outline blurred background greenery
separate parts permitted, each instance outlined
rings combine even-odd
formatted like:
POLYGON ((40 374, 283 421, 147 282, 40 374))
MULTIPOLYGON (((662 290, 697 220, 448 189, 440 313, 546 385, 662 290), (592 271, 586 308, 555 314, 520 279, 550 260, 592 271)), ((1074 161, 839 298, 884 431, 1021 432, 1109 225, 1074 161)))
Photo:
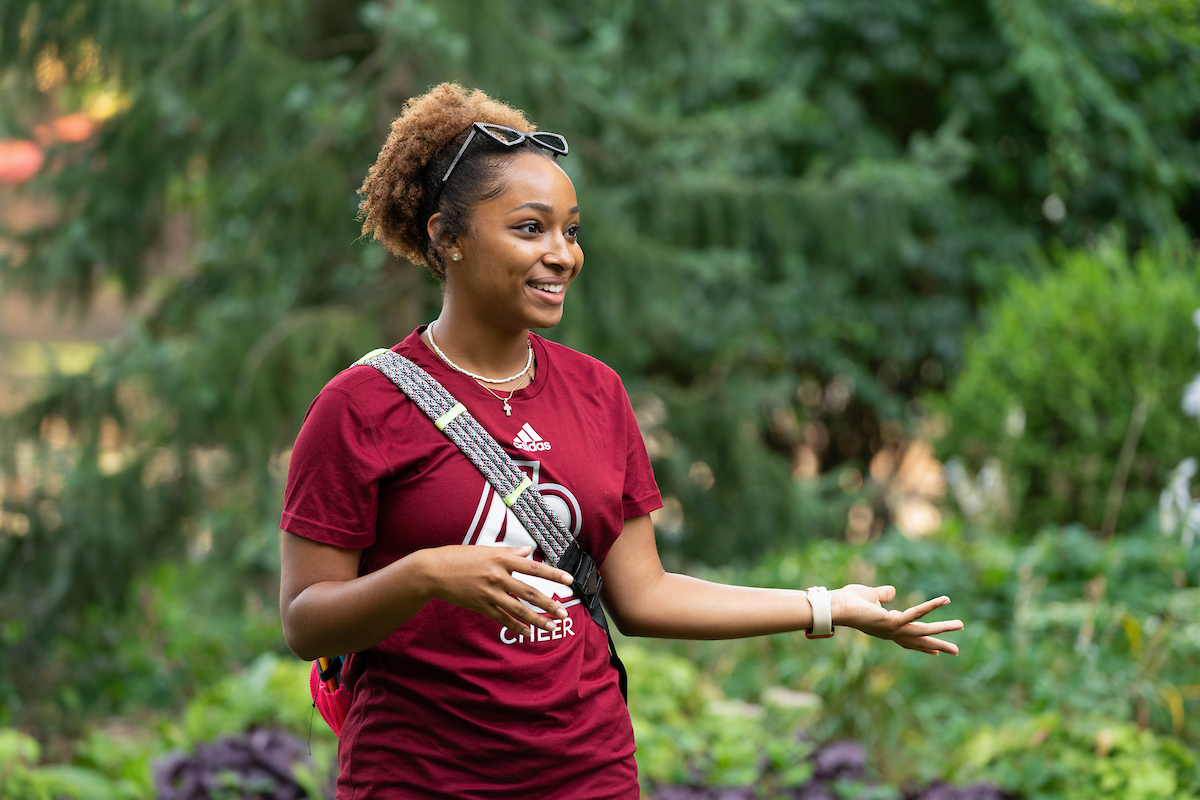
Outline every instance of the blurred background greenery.
MULTIPOLYGON (((356 190, 403 101, 446 79, 480 87, 571 141, 566 167, 584 205, 586 265, 555 338, 614 365, 628 385, 666 503, 655 524, 668 565, 729 580, 799 587, 852 581, 896 583, 906 595, 950 593, 967 625, 961 658, 930 661, 853 635, 818 644, 785 637, 716 644, 628 643, 643 785, 755 786, 762 796, 786 796, 812 781, 817 744, 853 737, 868 751, 867 777, 840 783, 839 796, 888 797, 929 781, 989 781, 1018 797, 1178 797, 1200 793, 1200 552, 1189 545, 1200 523, 1183 459, 1200 455, 1200 424, 1181 402, 1200 365, 1192 314, 1200 305, 1200 13, 1187 0, 992 0, 644 2, 231 0, 3 0, 0 10, 0 727, 0 795, 153 797, 150 763, 160 754, 267 723, 306 733, 305 669, 283 647, 276 608, 278 515, 289 450, 308 402, 331 376, 363 352, 398 340, 438 311, 437 283, 359 237, 356 190)), ((322 792, 332 739, 318 729, 307 791, 322 792)))

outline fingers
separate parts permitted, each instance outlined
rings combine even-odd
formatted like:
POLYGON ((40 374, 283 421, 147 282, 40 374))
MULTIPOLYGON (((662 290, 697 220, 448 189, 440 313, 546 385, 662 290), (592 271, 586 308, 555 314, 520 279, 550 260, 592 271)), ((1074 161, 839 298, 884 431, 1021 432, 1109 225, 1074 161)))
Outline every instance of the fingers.
POLYGON ((505 610, 498 607, 494 607, 489 611, 484 611, 485 615, 500 624, 502 628, 507 629, 515 635, 523 635, 532 639, 534 635, 533 628, 529 625, 507 613, 505 610))
POLYGON ((923 617, 932 611, 950 603, 950 598, 946 596, 936 598, 932 599, 906 610, 901 616, 902 622, 906 624, 910 623, 923 617))
POLYGON ((934 655, 943 652, 953 655, 959 655, 958 645, 936 638, 942 634, 961 630, 965 627, 960 619, 929 623, 915 622, 905 625, 892 637, 894 641, 909 649, 914 649, 934 655))
POLYGON ((929 613, 950 603, 950 598, 946 596, 937 597, 903 611, 884 609, 882 605, 896 599, 896 589, 891 584, 873 587, 851 584, 835 592, 833 598, 840 613, 834 618, 841 624, 856 628, 869 635, 895 641, 903 647, 935 655, 942 653, 958 655, 958 646, 937 637, 943 634, 964 629, 961 619, 928 623, 919 621, 929 613))
POLYGON ((515 635, 522 635, 531 639, 535 639, 535 628, 552 632, 558 621, 533 613, 526 607, 518 603, 504 608, 494 606, 484 614, 515 635))
POLYGON ((949 620, 936 622, 913 622, 902 626, 897 629, 893 638, 903 636, 922 636, 939 635, 954 631, 962 630, 964 626, 961 620, 949 620))
POLYGON ((515 620, 523 632, 531 625, 552 631, 556 620, 565 618, 569 615, 563 606, 531 584, 502 569, 488 576, 477 586, 480 593, 476 602, 459 602, 458 604, 481 611, 514 630, 519 629, 510 623, 515 620), (502 616, 497 617, 491 612, 497 609, 502 616), (548 613, 549 617, 543 616, 542 611, 548 613))
POLYGON ((929 623, 916 623, 922 626, 923 630, 923 635, 938 635, 949 632, 963 630, 964 626, 962 620, 950 620, 941 622, 929 623))
POLYGON ((432 595, 462 607, 477 611, 515 632, 531 635, 534 627, 553 632, 557 620, 569 617, 566 609, 552 598, 558 586, 571 584, 571 576, 558 568, 530 558, 531 547, 509 548, 496 548, 473 546, 449 546, 431 549, 433 588, 432 595))
POLYGON ((508 576, 506 581, 490 598, 491 606, 480 610, 509 629, 533 637, 533 626, 549 632, 554 631, 559 620, 567 618, 569 614, 561 604, 546 596, 530 585, 508 576), (540 612, 544 610, 549 617, 540 612))
POLYGON ((892 639, 905 648, 917 650, 933 655, 943 652, 955 656, 959 655, 959 649, 956 644, 937 638, 940 634, 962 630, 964 626, 961 620, 949 620, 932 623, 922 623, 918 622, 910 623, 899 630, 892 639))
POLYGON ((545 616, 512 598, 508 598, 502 605, 493 606, 494 613, 486 614, 511 631, 533 638, 535 634, 535 628, 553 633, 561 619, 568 616, 565 610, 559 607, 562 612, 562 618, 553 618, 545 616))
POLYGON ((906 649, 917 650, 932 655, 937 655, 943 652, 956 657, 959 653, 959 647, 953 643, 934 637, 898 637, 894 640, 906 649))
MULTIPOLYGON (((506 593, 514 598, 549 613, 552 618, 561 619, 567 616, 565 608, 559 603, 548 597, 536 588, 525 582, 512 578, 513 585, 506 593)), ((545 618, 532 609, 528 609, 539 621, 545 618)))
MULTIPOLYGON (((567 616, 565 608, 531 583, 517 578, 517 573, 547 580, 563 585, 570 585, 573 577, 568 573, 550 565, 527 558, 530 548, 526 547, 508 549, 517 558, 515 563, 506 563, 506 567, 513 567, 502 590, 515 598, 550 614, 552 618, 561 619, 567 616)), ((549 620, 531 609, 532 620, 526 614, 520 617, 548 630, 553 630, 553 620, 549 620)))
POLYGON ((531 559, 527 557, 531 549, 528 545, 520 548, 507 548, 510 553, 517 558, 517 563, 514 563, 511 571, 542 578, 569 586, 573 580, 570 574, 552 565, 531 559))

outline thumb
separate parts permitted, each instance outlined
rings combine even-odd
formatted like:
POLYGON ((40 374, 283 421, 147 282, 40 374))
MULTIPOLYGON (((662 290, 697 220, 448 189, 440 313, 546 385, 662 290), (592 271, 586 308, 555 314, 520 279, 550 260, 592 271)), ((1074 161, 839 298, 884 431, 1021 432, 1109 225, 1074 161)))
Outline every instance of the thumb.
POLYGON ((880 603, 888 603, 895 599, 896 593, 895 587, 891 585, 885 585, 874 588, 880 603))
POLYGON ((529 555, 532 548, 528 545, 524 546, 512 548, 507 548, 511 554, 522 557, 529 555))

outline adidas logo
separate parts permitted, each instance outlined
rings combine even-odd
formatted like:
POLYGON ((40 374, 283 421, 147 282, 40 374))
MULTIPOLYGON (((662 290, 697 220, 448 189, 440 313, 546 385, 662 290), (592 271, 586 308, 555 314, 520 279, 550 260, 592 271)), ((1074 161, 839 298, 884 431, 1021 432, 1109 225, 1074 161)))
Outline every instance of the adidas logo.
POLYGON ((551 444, 543 439, 527 422, 522 427, 518 434, 513 440, 513 445, 518 449, 529 452, 547 451, 551 449, 551 444))

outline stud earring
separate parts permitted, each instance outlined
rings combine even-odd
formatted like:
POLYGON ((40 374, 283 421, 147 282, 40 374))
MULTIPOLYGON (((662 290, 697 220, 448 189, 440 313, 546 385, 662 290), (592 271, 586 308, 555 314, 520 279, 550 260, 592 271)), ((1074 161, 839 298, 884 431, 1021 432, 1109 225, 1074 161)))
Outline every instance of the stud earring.
POLYGON ((460 254, 456 253, 451 256, 452 260, 456 262, 460 260, 460 254))

